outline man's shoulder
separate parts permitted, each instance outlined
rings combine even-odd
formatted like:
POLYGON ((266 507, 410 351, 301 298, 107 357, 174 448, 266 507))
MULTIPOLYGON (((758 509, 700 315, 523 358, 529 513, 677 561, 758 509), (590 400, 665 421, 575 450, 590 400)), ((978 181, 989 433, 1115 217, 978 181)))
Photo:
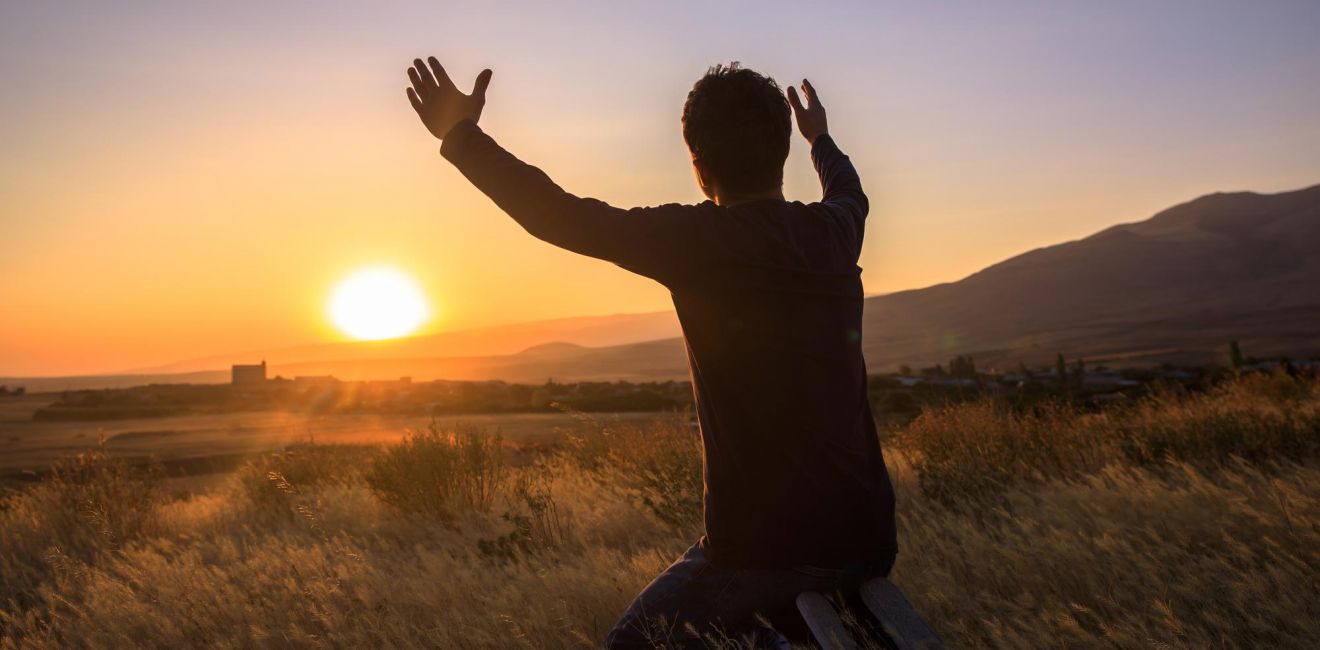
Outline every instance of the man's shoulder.
POLYGON ((639 206, 628 209, 629 212, 668 215, 689 215, 720 211, 722 208, 711 201, 704 201, 696 204, 675 202, 646 206, 639 206))

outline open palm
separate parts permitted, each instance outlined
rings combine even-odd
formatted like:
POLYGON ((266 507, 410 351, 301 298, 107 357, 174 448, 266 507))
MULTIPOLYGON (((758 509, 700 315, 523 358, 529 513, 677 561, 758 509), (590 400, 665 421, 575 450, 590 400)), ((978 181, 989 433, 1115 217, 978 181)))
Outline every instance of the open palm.
POLYGON ((793 110, 800 132, 809 143, 813 144, 818 136, 828 134, 827 119, 826 114, 814 87, 807 79, 803 79, 802 88, 806 101, 804 105, 794 87, 787 87, 787 98, 793 110))
POLYGON ((485 101, 485 94, 493 72, 487 68, 478 75, 471 94, 464 94, 456 87, 435 57, 428 57, 429 67, 420 59, 415 59, 414 64, 407 72, 412 86, 406 90, 409 101, 425 126, 437 138, 442 139, 455 125, 466 119, 479 120, 485 101))

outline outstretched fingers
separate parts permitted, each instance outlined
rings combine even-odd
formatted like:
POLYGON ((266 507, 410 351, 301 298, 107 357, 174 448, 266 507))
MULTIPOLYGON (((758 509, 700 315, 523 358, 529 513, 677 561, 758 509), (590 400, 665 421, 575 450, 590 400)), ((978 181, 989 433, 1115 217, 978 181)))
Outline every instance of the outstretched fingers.
POLYGON ((477 77, 473 87, 472 96, 480 101, 484 102, 486 91, 493 75, 492 69, 484 69, 477 77))
POLYGON ((804 78, 802 82, 802 87, 809 106, 814 107, 819 105, 819 100, 814 87, 810 82, 810 81, 804 78))
POLYGON ((486 68, 477 76, 470 95, 464 93, 455 86, 451 78, 435 57, 430 57, 425 61, 416 58, 406 72, 412 85, 404 90, 411 105, 431 134, 441 139, 458 123, 465 119, 479 120, 485 101, 485 95, 492 77, 492 71, 486 68))
POLYGON ((439 86, 426 65, 421 59, 415 59, 413 63, 413 67, 422 84, 422 88, 418 89, 420 94, 424 97, 435 91, 439 86))
POLYGON ((442 89, 456 91, 457 87, 453 83, 451 79, 441 64, 436 57, 431 56, 427 59, 436 80, 437 86, 442 89))
POLYGON ((413 89, 416 95, 422 98, 429 97, 433 89, 433 85, 429 85, 421 76, 417 68, 413 67, 408 69, 407 73, 413 89))
POLYGON ((795 88, 788 85, 786 93, 788 101, 795 114, 803 112, 804 108, 799 98, 795 88))

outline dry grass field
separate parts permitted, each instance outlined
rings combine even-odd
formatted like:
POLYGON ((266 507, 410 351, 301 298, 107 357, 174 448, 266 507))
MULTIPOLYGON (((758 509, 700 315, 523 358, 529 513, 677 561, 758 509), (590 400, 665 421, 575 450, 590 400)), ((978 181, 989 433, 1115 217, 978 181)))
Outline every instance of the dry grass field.
MULTIPOLYGON (((163 461, 178 461, 268 451, 308 442, 343 444, 388 444, 398 442, 410 430, 427 428, 431 419, 425 416, 344 413, 314 414, 278 411, 260 411, 92 421, 33 421, 32 413, 53 401, 56 395, 40 394, 0 400, 0 477, 23 471, 44 470, 61 457, 80 452, 104 439, 106 451, 116 456, 154 456, 163 461)), ((521 444, 547 442, 590 425, 564 413, 447 414, 436 421, 442 427, 473 425, 500 432, 506 439, 521 444)), ((646 420, 654 417, 649 413, 623 413, 613 417, 629 420, 646 420)))
MULTIPOLYGON (((700 447, 684 419, 675 417, 647 423, 601 419, 549 452, 517 455, 509 442, 475 429, 427 431, 388 447, 321 444, 258 457, 213 489, 201 493, 171 490, 154 474, 95 451, 62 461, 49 479, 4 497, 0 518, 0 648, 225 647, 583 648, 595 645, 634 594, 697 536, 700 517, 700 447)), ((1320 641, 1320 382, 1257 376, 1238 379, 1204 394, 1157 393, 1146 399, 1097 411, 1059 405, 1022 412, 988 401, 930 411, 885 439, 899 499, 901 553, 893 577, 952 647, 1197 648, 1314 648, 1320 641)))

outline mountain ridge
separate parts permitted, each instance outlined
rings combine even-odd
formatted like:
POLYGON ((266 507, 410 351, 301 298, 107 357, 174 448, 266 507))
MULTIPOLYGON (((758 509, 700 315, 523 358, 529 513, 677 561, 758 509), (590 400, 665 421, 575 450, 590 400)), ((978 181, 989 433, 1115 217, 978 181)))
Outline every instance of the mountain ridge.
MULTIPOLYGON (((1320 185, 1282 193, 1218 192, 1165 208, 1145 220, 1115 224, 1082 238, 1028 250, 955 281, 865 298, 862 347, 872 372, 938 363, 960 354, 974 355, 982 367, 1049 363, 1056 354, 1094 359, 1121 359, 1128 363, 1205 362, 1224 357, 1229 340, 1239 340, 1250 355, 1320 353, 1320 209, 1320 185)), ((463 355, 389 356, 390 349, 409 349, 407 345, 374 347, 375 354, 328 360, 273 360, 270 374, 334 374, 340 378, 491 379, 539 382, 551 377, 564 380, 661 380, 687 377, 686 359, 676 317, 672 311, 561 319, 455 333, 448 346, 461 346, 467 338, 508 336, 498 354, 468 344, 463 355), (671 334, 638 339, 656 331, 671 334)), ((227 372, 215 371, 216 381, 227 379, 227 372)))

